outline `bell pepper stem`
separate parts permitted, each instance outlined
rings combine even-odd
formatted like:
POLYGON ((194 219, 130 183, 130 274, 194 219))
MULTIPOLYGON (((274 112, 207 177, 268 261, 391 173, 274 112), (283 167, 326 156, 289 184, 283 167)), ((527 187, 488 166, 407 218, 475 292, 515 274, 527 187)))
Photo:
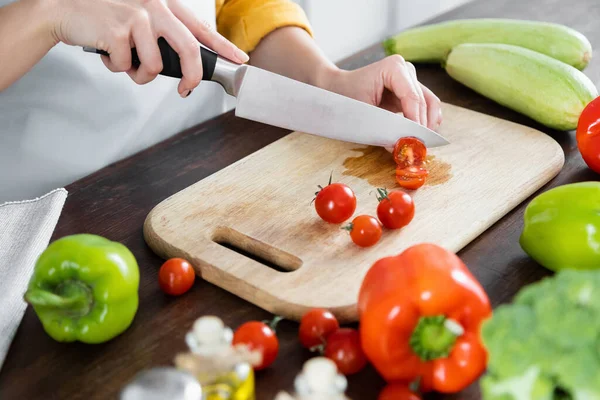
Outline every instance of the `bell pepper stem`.
POLYGON ((464 333, 463 327, 456 321, 449 319, 442 315, 437 316, 429 316, 420 318, 410 338, 410 345, 412 349, 422 360, 427 361, 448 356, 453 348, 457 338, 464 333))
POLYGON ((81 317, 87 315, 93 306, 93 297, 91 289, 88 285, 79 281, 71 280, 60 283, 53 291, 37 288, 32 288, 27 291, 24 296, 24 300, 33 306, 51 308, 73 317, 81 317))

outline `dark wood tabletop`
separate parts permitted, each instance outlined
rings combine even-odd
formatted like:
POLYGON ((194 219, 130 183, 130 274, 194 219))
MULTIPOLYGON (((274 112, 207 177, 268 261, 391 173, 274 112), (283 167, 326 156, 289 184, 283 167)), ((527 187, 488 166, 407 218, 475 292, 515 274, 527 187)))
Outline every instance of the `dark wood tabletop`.
MULTIPOLYGON (((271 317, 268 313, 213 285, 199 279, 189 293, 179 298, 166 297, 160 290, 157 281, 157 272, 163 261, 148 248, 142 236, 142 225, 148 212, 162 200, 278 139, 290 132, 237 118, 230 112, 179 134, 172 138, 70 185, 68 198, 52 240, 66 235, 85 232, 97 234, 123 243, 131 249, 139 263, 141 273, 139 310, 132 326, 116 339, 102 345, 59 344, 46 335, 32 309, 28 307, 0 374, 0 399, 114 399, 122 387, 140 370, 161 365, 171 365, 174 354, 185 349, 184 335, 196 318, 206 314, 218 315, 232 328, 252 319, 262 320, 271 317)), ((524 202, 462 250, 459 254, 483 285, 494 305, 509 301, 521 287, 546 275, 546 270, 530 260, 520 248, 518 240, 521 231, 524 202)), ((596 0, 579 0, 568 5, 564 0, 492 0, 469 3, 432 21, 477 17, 505 17, 562 23, 581 31, 596 46, 600 41, 600 7, 596 0)), ((478 95, 450 79, 439 66, 417 66, 419 79, 446 102, 530 126, 545 132, 559 142, 566 155, 565 165, 560 175, 542 189, 577 181, 598 180, 599 176, 588 170, 578 152, 573 132, 556 132, 543 127, 478 95)), ((311 354, 301 349, 297 341, 297 323, 284 320, 277 329, 281 346, 278 358, 271 368, 257 374, 257 400, 270 400, 282 389, 292 390, 293 378, 311 354)), ((349 377, 349 396, 353 399, 375 399, 385 382, 369 367, 359 374, 349 377)), ((354 69, 385 57, 380 46, 376 44, 339 64, 346 69, 354 69)), ((585 72, 596 84, 600 84, 600 57, 594 57, 585 72)), ((476 383, 464 392, 444 398, 479 399, 479 391, 476 383)), ((439 394, 427 398, 443 398, 439 394)))

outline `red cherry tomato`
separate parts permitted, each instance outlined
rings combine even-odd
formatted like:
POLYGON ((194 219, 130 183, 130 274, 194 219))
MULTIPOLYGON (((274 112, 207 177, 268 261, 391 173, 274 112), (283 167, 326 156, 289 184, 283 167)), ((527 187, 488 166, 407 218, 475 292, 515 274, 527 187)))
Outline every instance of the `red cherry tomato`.
POLYGON ((340 183, 331 183, 331 176, 328 184, 324 189, 319 186, 320 190, 316 193, 315 204, 315 208, 318 215, 325 221, 331 223, 341 223, 349 219, 355 211, 357 202, 355 194, 347 185, 340 183))
POLYGON ((329 358, 335 362, 340 373, 346 375, 350 375, 358 372, 364 368, 367 363, 367 359, 362 349, 359 332, 351 328, 340 328, 328 336, 327 342, 324 353, 325 357, 329 358))
POLYGON ((279 351, 279 342, 274 329, 275 324, 279 321, 279 318, 275 318, 271 326, 259 321, 252 321, 242 324, 235 332, 232 340, 233 345, 244 344, 251 350, 259 351, 263 354, 261 364, 253 366, 255 370, 261 370, 270 366, 275 360, 279 351))
POLYGON ((428 175, 428 170, 423 166, 412 166, 404 168, 397 167, 396 172, 396 180, 400 186, 406 189, 411 190, 415 190, 423 186, 425 182, 428 175))
POLYGON ((183 259, 179 258, 173 258, 166 261, 161 267, 159 271, 159 285, 162 291, 169 295, 178 296, 188 291, 193 285, 195 281, 195 272, 190 263, 183 259))
POLYGON ((416 165, 421 165, 426 161, 427 149, 423 142, 417 138, 413 137, 405 137, 399 139, 396 143, 393 150, 393 156, 395 161, 399 168, 404 168, 416 165))
POLYGON ((576 137, 578 148, 584 160, 588 167, 597 173, 600 173, 600 97, 597 97, 585 107, 579 118, 578 125, 576 132, 576 137))
POLYGON ((379 203, 377 209, 378 218, 385 227, 389 229, 399 229, 409 224, 414 217, 415 209, 414 203, 410 195, 402 191, 394 191, 389 193, 384 189, 378 189, 379 194, 378 199, 379 203))
POLYGON ((311 349, 321 345, 324 345, 328 336, 339 328, 339 324, 335 316, 329 311, 322 309, 312 309, 303 316, 300 323, 299 332, 299 339, 303 347, 311 349))
POLYGON ((374 217, 367 215, 358 215, 349 225, 343 228, 349 231, 352 241, 357 245, 361 247, 369 247, 375 245, 380 239, 382 235, 382 230, 381 223, 374 217))
POLYGON ((380 393, 377 400, 421 400, 421 397, 410 389, 408 384, 400 383, 393 383, 387 385, 380 393))

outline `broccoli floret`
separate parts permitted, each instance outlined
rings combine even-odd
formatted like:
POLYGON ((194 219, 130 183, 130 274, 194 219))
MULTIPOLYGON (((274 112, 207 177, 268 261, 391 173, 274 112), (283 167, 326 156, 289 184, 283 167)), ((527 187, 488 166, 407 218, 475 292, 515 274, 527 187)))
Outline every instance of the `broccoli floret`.
POLYGON ((600 271, 586 271, 564 270, 551 277, 545 278, 522 289, 515 297, 513 303, 498 307, 491 318, 482 325, 482 338, 489 355, 487 374, 480 380, 484 400, 600 400, 600 271))

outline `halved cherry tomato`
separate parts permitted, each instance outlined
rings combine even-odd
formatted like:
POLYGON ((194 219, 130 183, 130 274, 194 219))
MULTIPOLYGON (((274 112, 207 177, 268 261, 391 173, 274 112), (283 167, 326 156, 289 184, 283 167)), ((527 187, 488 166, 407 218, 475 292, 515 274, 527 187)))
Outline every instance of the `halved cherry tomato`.
POLYGON ((325 221, 331 223, 341 223, 349 219, 355 211, 357 202, 355 194, 347 185, 340 183, 331 183, 332 178, 330 175, 329 183, 324 189, 319 185, 320 190, 316 193, 315 204, 315 208, 318 215, 325 221))
POLYGON ((393 383, 387 385, 380 393, 377 400, 421 400, 421 397, 413 391, 410 388, 408 384, 400 383, 393 383))
POLYGON ((318 346, 325 344, 328 336, 339 328, 339 324, 335 316, 329 311, 322 309, 312 309, 303 316, 300 323, 299 332, 299 339, 302 345, 303 346, 308 349, 312 349, 318 346))
POLYGON ((367 215, 358 215, 350 224, 343 228, 349 231, 352 241, 357 245, 361 247, 369 247, 375 245, 380 239, 382 235, 382 230, 381 223, 374 217, 367 215))
POLYGON ((173 258, 166 261, 161 267, 158 275, 159 281, 159 285, 162 291, 169 295, 178 296, 188 291, 193 285, 195 281, 195 271, 189 262, 181 258, 173 258))
POLYGON ((341 328, 329 335, 324 353, 325 357, 329 358, 335 362, 338 368, 339 372, 345 375, 350 375, 358 372, 364 368, 367 363, 367 359, 362 349, 359 332, 351 328, 341 328))
POLYGON ((584 160, 588 167, 597 173, 600 173, 600 97, 597 97, 585 107, 579 118, 578 125, 576 132, 576 137, 578 148, 584 160))
POLYGON ((275 360, 278 354, 279 348, 279 342, 275 330, 275 326, 282 318, 276 317, 268 326, 265 322, 253 321, 247 322, 238 327, 234 334, 232 343, 233 345, 244 344, 251 350, 261 351, 262 355, 262 360, 260 364, 254 366, 254 370, 261 370, 270 366, 275 360))
POLYGON ((415 209, 414 203, 410 195, 400 190, 389 193, 384 189, 378 189, 378 199, 379 203, 377 209, 378 218, 385 227, 389 229, 399 229, 409 224, 414 217, 415 209))
POLYGON ((427 169, 423 166, 409 166, 411 167, 399 168, 401 167, 396 168, 396 180, 400 186, 406 189, 411 190, 415 190, 423 186, 429 173, 427 169))
POLYGON ((427 151, 426 147, 422 141, 414 137, 405 137, 399 139, 396 143, 393 150, 393 156, 398 167, 403 168, 409 167, 415 165, 420 165, 426 161, 427 151))

